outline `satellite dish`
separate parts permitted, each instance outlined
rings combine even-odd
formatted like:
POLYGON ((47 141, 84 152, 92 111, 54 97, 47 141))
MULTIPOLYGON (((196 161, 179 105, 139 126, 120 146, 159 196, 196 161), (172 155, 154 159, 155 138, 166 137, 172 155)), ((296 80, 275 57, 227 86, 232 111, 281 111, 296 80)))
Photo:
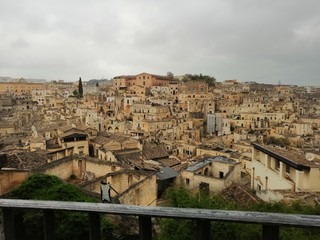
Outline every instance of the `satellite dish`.
POLYGON ((306 153, 306 159, 310 161, 314 160, 314 156, 315 157, 313 153, 306 153))

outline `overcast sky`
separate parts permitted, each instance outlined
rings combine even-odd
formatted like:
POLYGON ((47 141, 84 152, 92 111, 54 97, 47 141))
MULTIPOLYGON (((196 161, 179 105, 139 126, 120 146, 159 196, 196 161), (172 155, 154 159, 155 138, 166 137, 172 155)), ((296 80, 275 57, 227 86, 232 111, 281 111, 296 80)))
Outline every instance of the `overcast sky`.
POLYGON ((227 79, 237 79, 242 82, 249 81, 305 85, 320 85, 320 0, 314 0, 181 0, 38 0, 0 0, 0 76, 23 77, 28 78, 63 79, 67 81, 77 81, 80 76, 85 80, 96 78, 111 78, 117 75, 134 74, 145 72, 163 75, 170 71, 177 75, 188 73, 197 74, 201 73, 213 76, 219 81, 227 79))

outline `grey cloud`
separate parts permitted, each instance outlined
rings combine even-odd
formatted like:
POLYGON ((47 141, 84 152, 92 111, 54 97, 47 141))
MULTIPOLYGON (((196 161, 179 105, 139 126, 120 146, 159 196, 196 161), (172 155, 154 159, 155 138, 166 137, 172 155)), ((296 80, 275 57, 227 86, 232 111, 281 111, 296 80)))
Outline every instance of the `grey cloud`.
POLYGON ((176 74, 191 73, 202 73, 215 76, 219 81, 237 78, 241 81, 252 81, 278 83, 318 85, 320 44, 320 18, 318 14, 320 2, 313 0, 302 1, 298 0, 269 1, 243 0, 204 0, 200 2, 185 0, 170 1, 142 0, 131 1, 121 0, 116 1, 106 0, 36 1, 2 0, 0 4, 0 53, 0 75, 34 77, 54 79, 76 80, 80 75, 85 79, 101 77, 112 77, 119 74, 134 74, 143 71, 161 74, 171 71, 176 74))

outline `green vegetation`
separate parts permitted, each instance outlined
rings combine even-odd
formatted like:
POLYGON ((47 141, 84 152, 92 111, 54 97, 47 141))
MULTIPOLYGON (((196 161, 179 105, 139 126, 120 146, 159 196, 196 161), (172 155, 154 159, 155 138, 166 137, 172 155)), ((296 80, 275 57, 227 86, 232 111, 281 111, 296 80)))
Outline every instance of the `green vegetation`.
MULTIPOLYGON (((19 199, 48 200, 87 202, 99 202, 99 200, 87 195, 80 189, 73 185, 66 183, 54 176, 35 174, 31 176, 16 189, 10 193, 10 198, 19 199)), ((56 236, 58 240, 77 240, 88 239, 89 234, 88 217, 87 213, 73 212, 56 211, 55 216, 56 236)), ((25 233, 28 239, 44 239, 43 232, 43 212, 36 210, 17 210, 16 213, 17 219, 20 219, 25 226, 25 233)), ((102 235, 105 237, 110 236, 113 230, 113 225, 109 223, 104 216, 101 220, 102 235)))
POLYGON ((73 97, 78 97, 78 92, 79 91, 75 90, 73 92, 73 97))
POLYGON ((78 89, 78 98, 82 98, 83 96, 83 86, 82 81, 80 76, 79 80, 78 89))
MULTIPOLYGON (((170 201, 170 206, 174 207, 193 208, 205 208, 210 209, 233 210, 255 211, 266 212, 272 212, 320 215, 320 206, 313 207, 299 202, 295 202, 291 204, 286 204, 281 202, 269 203, 261 203, 247 207, 242 207, 235 202, 228 202, 218 196, 209 196, 203 193, 193 195, 185 189, 176 189, 172 188, 168 190, 167 195, 170 201)), ((215 240, 223 240, 227 239, 242 240, 261 239, 261 226, 253 224, 227 223, 225 222, 212 222, 211 230, 215 240)), ((158 237, 158 240, 185 240, 194 239, 195 227, 195 223, 188 220, 162 219, 160 225, 161 232, 158 237)), ((315 240, 320 239, 320 229, 308 229, 288 227, 280 227, 280 240, 315 240)))
POLYGON ((206 75, 198 74, 200 75, 194 74, 195 75, 190 74, 186 74, 183 80, 184 82, 192 80, 201 80, 207 83, 209 87, 214 86, 216 82, 216 79, 213 77, 206 75))
POLYGON ((167 71, 167 76, 173 79, 174 78, 174 74, 173 73, 169 71, 168 73, 167 71))
POLYGON ((285 147, 290 146, 290 140, 287 138, 276 138, 272 136, 268 137, 265 141, 266 144, 270 144, 282 147, 285 147))
POLYGON ((232 133, 236 130, 236 126, 232 125, 230 125, 230 130, 232 133))

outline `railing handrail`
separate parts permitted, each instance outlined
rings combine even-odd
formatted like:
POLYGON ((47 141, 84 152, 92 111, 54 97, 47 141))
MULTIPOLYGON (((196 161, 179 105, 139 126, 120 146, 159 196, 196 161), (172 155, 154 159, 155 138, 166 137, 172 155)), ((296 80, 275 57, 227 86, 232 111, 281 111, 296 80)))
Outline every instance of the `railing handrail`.
POLYGON ((153 217, 168 218, 178 218, 196 220, 224 221, 231 222, 245 223, 279 225, 309 227, 320 227, 320 215, 314 215, 290 214, 245 211, 215 210, 204 209, 188 208, 156 207, 112 204, 98 203, 76 202, 50 201, 7 199, 0 199, 0 208, 14 208, 33 209, 56 210, 76 211, 94 213, 105 213, 119 215, 127 215, 153 217))

